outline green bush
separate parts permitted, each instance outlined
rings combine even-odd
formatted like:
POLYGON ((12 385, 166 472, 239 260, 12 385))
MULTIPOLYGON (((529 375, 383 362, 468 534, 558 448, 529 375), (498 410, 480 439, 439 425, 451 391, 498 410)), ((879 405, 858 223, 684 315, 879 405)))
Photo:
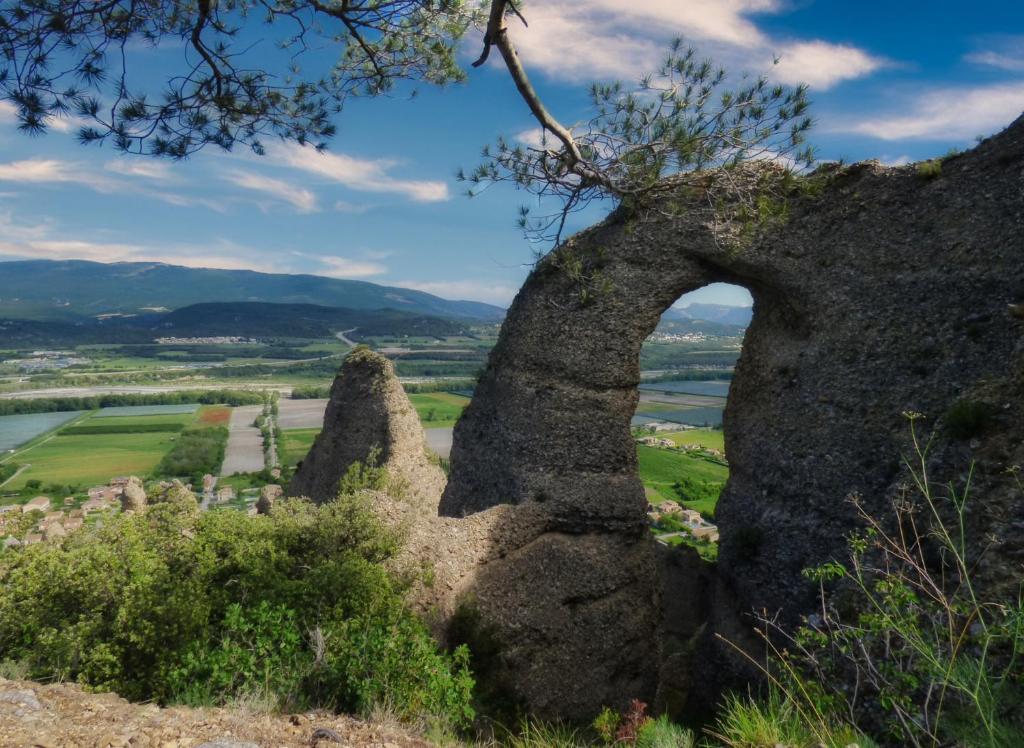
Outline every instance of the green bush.
POLYGON ((918 163, 916 167, 917 174, 921 177, 927 180, 931 180, 940 177, 942 170, 942 159, 933 159, 918 163))
POLYGON ((465 725, 473 715, 470 704, 473 683, 464 647, 450 655, 439 651, 422 623, 405 607, 400 586, 381 565, 396 552, 396 542, 358 498, 347 496, 319 508, 304 500, 279 501, 270 517, 231 512, 199 512, 194 501, 154 503, 144 514, 119 515, 94 530, 74 534, 61 544, 41 544, 0 556, 0 652, 37 680, 73 680, 94 688, 113 690, 130 699, 217 705, 254 697, 283 708, 322 707, 365 713, 382 705, 406 719, 431 717, 449 726, 465 725))

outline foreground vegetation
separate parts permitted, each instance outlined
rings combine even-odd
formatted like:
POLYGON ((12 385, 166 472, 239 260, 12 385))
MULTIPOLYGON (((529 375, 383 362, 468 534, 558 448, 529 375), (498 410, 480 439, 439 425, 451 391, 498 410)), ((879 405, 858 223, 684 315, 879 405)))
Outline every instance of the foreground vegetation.
POLYGON ((150 507, 145 514, 118 516, 99 529, 75 533, 60 545, 37 545, 0 557, 0 648, 9 670, 37 680, 72 679, 97 689, 111 689, 131 699, 200 705, 230 703, 244 699, 287 710, 316 706, 365 714, 382 707, 403 718, 436 720, 449 727, 465 726, 473 716, 467 651, 443 654, 402 601, 403 583, 388 573, 382 564, 396 552, 396 539, 381 527, 356 496, 348 495, 322 507, 295 500, 278 503, 270 517, 233 512, 199 512, 193 496, 173 493, 169 500, 150 507))

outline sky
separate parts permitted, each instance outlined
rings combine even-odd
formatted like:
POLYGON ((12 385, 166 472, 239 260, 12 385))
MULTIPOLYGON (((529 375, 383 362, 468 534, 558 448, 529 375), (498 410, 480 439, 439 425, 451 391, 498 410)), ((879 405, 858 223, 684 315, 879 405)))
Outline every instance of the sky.
MULTIPOLYGON (((481 148, 499 135, 529 141, 536 127, 495 54, 493 64, 470 71, 467 83, 442 89, 401 90, 389 98, 352 100, 337 117, 338 133, 325 153, 284 142, 270 142, 265 156, 208 149, 181 162, 118 155, 109 145, 78 145, 70 122, 58 120, 45 136, 31 137, 17 132, 10 106, 0 103, 0 260, 30 258, 141 261, 351 278, 424 290, 445 297, 508 305, 531 267, 536 249, 516 226, 519 205, 530 205, 530 196, 504 184, 469 199, 454 173, 478 164, 481 148)), ((808 83, 816 125, 809 137, 822 160, 878 159, 894 166, 938 156, 999 131, 1024 111, 1024 4, 1018 0, 628 0, 529 0, 524 9, 530 27, 512 24, 512 37, 545 103, 566 124, 587 117, 586 89, 591 80, 635 81, 657 66, 672 38, 680 35, 702 55, 736 72, 765 73, 781 84, 808 83)), ((751 299, 744 289, 716 284, 680 300, 746 305, 751 299)), ((157 74, 184 52, 173 44, 156 50, 138 50, 139 70, 157 74)), ((277 31, 256 27, 255 50, 272 49, 277 31)), ((471 31, 461 55, 468 64, 480 50, 480 33, 471 31)), ((600 205, 574 218, 575 231, 602 218, 600 205)))

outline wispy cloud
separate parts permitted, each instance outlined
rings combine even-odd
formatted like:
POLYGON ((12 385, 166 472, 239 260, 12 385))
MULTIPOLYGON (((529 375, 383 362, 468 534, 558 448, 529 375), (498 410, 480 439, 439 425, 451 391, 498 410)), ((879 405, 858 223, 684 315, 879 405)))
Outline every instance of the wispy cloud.
POLYGON ((105 165, 106 170, 123 176, 136 177, 162 182, 177 181, 179 177, 169 163, 148 158, 144 160, 140 159, 124 158, 108 161, 105 165))
POLYGON ((973 87, 939 88, 922 93, 912 98, 902 106, 899 113, 877 116, 865 119, 837 122, 831 126, 832 131, 861 134, 885 140, 933 140, 968 139, 978 135, 987 135, 1008 125, 1024 111, 1024 81, 973 87))
POLYGON ((391 285, 423 291, 449 299, 479 301, 504 306, 509 305, 519 289, 510 285, 482 280, 425 281, 403 280, 388 283, 391 285))
POLYGON ((320 275, 338 278, 362 278, 378 276, 388 272, 388 268, 381 263, 367 260, 356 260, 343 257, 328 256, 318 258, 321 266, 317 271, 320 275))
POLYGON ((515 41, 528 65, 561 80, 580 81, 594 77, 637 78, 657 68, 672 37, 681 36, 736 72, 765 72, 783 83, 805 82, 818 89, 827 89, 842 81, 870 75, 888 62, 852 45, 831 43, 820 39, 775 40, 758 27, 755 15, 779 12, 787 6, 782 0, 660 0, 592 0, 585 4, 568 0, 538 0, 529 5, 530 27, 514 26, 515 41), (774 57, 780 57, 780 64, 772 69, 774 57))
POLYGON ((995 68, 1001 70, 1012 72, 1024 72, 1024 35, 989 35, 978 40, 978 49, 964 56, 964 61, 976 65, 995 68))
POLYGON ((237 170, 227 172, 223 175, 223 179, 236 186, 268 195, 279 201, 291 204, 299 213, 312 213, 318 210, 316 195, 310 190, 298 187, 286 181, 269 177, 251 172, 237 170))
POLYGON ((331 152, 321 152, 312 147, 289 143, 268 147, 268 154, 271 162, 315 175, 357 191, 398 194, 418 202, 435 202, 448 200, 450 196, 448 185, 441 181, 406 179, 395 177, 391 173, 398 164, 397 160, 387 159, 368 160, 331 152))

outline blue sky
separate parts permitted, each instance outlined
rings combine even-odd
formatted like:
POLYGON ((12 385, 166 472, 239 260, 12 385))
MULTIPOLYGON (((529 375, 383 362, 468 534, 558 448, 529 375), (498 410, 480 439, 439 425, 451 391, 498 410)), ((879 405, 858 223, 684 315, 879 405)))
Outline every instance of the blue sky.
MULTIPOLYGON (((278 272, 305 272, 419 288, 442 296, 508 304, 528 270, 534 251, 516 226, 517 207, 529 197, 503 185, 468 200, 453 173, 478 161, 480 148, 500 134, 530 140, 534 125, 503 69, 495 65, 470 72, 469 83, 443 90, 421 89, 418 96, 353 101, 337 119, 339 131, 326 154, 275 142, 265 157, 207 150, 181 163, 117 155, 109 146, 78 146, 69 123, 60 121, 42 138, 18 134, 9 107, 0 104, 0 259, 34 258, 145 261, 278 272)), ((732 71, 767 72, 782 83, 808 82, 817 124, 810 136, 822 159, 876 159, 895 164, 937 156, 1000 130, 1024 110, 1024 4, 1016 0, 860 0, 530 0, 526 9, 530 29, 513 26, 513 38, 547 105, 567 124, 586 116, 585 88, 592 79, 634 81, 657 64, 668 42, 677 34, 732 71)), ((749 304, 742 289, 717 287, 703 290, 688 300, 749 304)), ((161 56, 179 54, 173 47, 155 52, 142 64, 159 71, 161 56)), ((479 50, 479 33, 471 33, 465 52, 467 63, 479 50)), ((594 210, 577 218, 576 229, 601 217, 594 210)))

